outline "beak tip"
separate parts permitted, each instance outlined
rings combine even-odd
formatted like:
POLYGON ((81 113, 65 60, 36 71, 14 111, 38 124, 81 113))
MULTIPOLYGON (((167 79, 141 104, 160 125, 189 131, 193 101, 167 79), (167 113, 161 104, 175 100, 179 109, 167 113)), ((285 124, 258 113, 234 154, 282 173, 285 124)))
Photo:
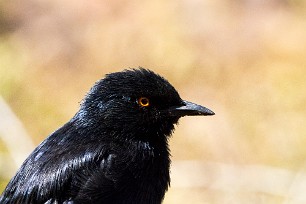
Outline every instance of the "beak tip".
POLYGON ((216 115, 214 114, 216 113, 211 110, 207 108, 205 108, 205 110, 201 112, 200 111, 200 115, 209 116, 216 115))
POLYGON ((210 110, 210 111, 207 112, 207 115, 211 115, 211 116, 216 114, 214 113, 216 112, 214 112, 210 110))

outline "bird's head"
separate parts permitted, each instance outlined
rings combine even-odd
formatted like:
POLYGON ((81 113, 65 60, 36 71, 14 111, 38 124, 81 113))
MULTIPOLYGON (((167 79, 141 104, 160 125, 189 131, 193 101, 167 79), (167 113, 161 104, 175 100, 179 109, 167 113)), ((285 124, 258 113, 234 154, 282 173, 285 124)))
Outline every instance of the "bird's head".
POLYGON ((101 126, 112 131, 119 131, 127 133, 136 132, 140 134, 145 134, 148 132, 155 132, 159 135, 170 135, 174 127, 180 117, 191 115, 214 115, 214 112, 204 107, 181 99, 178 93, 172 85, 167 80, 147 69, 140 68, 138 69, 132 69, 109 74, 103 79, 99 80, 91 89, 83 101, 80 110, 75 117, 80 118, 84 126, 101 126))

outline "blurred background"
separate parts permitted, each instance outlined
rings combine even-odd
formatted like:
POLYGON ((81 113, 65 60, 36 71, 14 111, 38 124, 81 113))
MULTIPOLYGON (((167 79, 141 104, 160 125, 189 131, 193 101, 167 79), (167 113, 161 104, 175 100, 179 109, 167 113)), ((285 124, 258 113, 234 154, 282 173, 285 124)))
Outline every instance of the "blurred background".
POLYGON ((70 119, 78 109, 80 101, 95 81, 101 78, 107 73, 140 66, 151 69, 168 79, 177 88, 182 98, 204 105, 216 112, 214 117, 192 117, 182 118, 178 127, 171 140, 170 147, 172 151, 172 180, 171 187, 165 197, 164 203, 244 203, 306 203, 306 90, 306 0, 233 0, 229 1, 213 0, 145 1, 114 1, 84 0, 66 1, 13 0, 0 2, 0 193, 23 161, 34 148, 52 132, 70 119))

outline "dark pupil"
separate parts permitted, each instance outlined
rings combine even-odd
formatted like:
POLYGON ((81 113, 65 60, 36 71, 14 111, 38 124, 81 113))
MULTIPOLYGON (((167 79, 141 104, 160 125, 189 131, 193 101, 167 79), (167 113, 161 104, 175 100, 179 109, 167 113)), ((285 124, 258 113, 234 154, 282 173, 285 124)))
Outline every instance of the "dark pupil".
POLYGON ((141 99, 141 103, 144 105, 146 105, 148 102, 148 100, 146 99, 141 99))

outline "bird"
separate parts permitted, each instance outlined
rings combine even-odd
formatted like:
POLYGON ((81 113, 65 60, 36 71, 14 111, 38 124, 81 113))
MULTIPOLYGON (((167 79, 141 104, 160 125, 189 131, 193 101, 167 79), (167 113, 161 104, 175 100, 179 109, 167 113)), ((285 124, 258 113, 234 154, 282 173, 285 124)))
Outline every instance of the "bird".
POLYGON ((138 67, 108 74, 94 84, 81 102, 79 110, 68 122, 48 136, 42 143, 38 145, 21 166, 14 177, 10 180, 0 198, 0 204, 22 203, 53 204, 105 203, 116 204, 158 204, 162 202, 170 184, 170 151, 168 142, 180 117, 198 115, 202 116, 215 115, 213 111, 205 107, 182 99, 174 87, 163 77, 148 69, 138 67))

